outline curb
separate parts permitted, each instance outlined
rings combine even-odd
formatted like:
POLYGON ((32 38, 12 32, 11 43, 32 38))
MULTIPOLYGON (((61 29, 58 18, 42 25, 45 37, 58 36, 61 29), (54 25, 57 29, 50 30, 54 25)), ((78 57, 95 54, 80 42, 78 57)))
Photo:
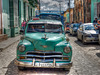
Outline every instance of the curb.
POLYGON ((12 45, 20 40, 19 37, 21 36, 18 36, 14 38, 10 38, 9 40, 4 41, 1 43, 0 44, 0 52, 1 52, 5 49, 12 45), (9 44, 6 43, 7 41, 8 43, 9 44))

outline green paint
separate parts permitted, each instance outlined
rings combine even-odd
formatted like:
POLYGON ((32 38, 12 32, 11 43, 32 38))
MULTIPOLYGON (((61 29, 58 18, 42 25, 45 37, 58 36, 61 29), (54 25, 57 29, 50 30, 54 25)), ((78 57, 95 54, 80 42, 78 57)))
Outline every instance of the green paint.
POLYGON ((9 20, 10 20, 9 15, 10 14, 9 9, 9 0, 2 0, 2 15, 3 21, 2 19, 3 23, 3 29, 4 27, 3 31, 4 29, 4 34, 7 34, 9 38, 11 35, 10 23, 9 20))
POLYGON ((92 23, 95 18, 94 14, 95 12, 95 8, 94 10, 95 6, 94 8, 94 3, 100 2, 100 0, 91 0, 91 21, 92 23))
MULTIPOLYGON (((66 42, 65 34, 63 33, 61 34, 57 33, 44 33, 38 32, 40 33, 36 32, 38 33, 27 33, 27 30, 28 24, 25 31, 24 40, 20 40, 19 45, 18 43, 17 49, 20 45, 24 45, 25 47, 25 51, 24 52, 20 52, 18 49, 17 52, 17 59, 19 59, 19 56, 18 55, 24 55, 29 51, 39 50, 44 51, 49 51, 62 52, 63 55, 67 55, 71 57, 69 57, 69 62, 65 62, 61 61, 62 62, 56 62, 59 63, 67 63, 71 62, 72 54, 72 48, 69 42, 66 42), (67 47, 65 46, 70 47, 71 51, 70 53, 65 53, 64 50, 65 47, 67 47), (48 37, 48 39, 45 39, 41 38, 45 35, 43 34, 46 34, 46 37, 48 37), (47 47, 48 48, 43 48, 42 45, 46 45, 47 47)), ((32 20, 28 22, 42 22, 46 21, 51 22, 53 23, 58 22, 61 24, 61 22, 60 21, 50 20, 40 20, 32 21, 32 20)), ((19 61, 26 62, 33 62, 31 61, 21 60, 19 61)), ((62 27, 64 30, 63 24, 62 27)), ((38 62, 37 60, 36 62, 38 62)), ((52 63, 51 61, 50 63, 52 63)))

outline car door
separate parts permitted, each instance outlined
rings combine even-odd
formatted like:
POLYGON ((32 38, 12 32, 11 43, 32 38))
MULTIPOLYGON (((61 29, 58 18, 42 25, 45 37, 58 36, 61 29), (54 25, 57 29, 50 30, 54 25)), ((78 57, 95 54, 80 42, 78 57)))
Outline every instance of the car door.
POLYGON ((81 39, 82 39, 83 30, 83 26, 82 24, 78 30, 78 38, 81 39))

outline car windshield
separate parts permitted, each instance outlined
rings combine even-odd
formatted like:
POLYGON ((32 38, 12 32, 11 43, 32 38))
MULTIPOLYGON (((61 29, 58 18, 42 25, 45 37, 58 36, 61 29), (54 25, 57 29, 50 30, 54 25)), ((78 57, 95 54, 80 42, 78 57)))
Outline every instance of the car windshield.
POLYGON ((41 32, 54 33, 62 33, 62 25, 50 24, 29 24, 27 30, 28 33, 37 32, 41 32))
POLYGON ((44 19, 55 20, 61 21, 61 19, 60 15, 52 15, 46 14, 44 15, 40 15, 40 19, 44 19))
POLYGON ((85 25, 85 30, 95 30, 94 25, 85 25))
POLYGON ((73 24, 73 27, 79 27, 79 24, 73 24))

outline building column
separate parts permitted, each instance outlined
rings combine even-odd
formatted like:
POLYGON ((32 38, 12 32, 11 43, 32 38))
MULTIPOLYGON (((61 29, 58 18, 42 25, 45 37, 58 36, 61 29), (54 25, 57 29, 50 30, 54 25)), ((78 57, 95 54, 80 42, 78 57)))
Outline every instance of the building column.
POLYGON ((10 6, 9 4, 10 8, 9 11, 10 9, 10 21, 11 33, 11 37, 14 37, 18 35, 19 33, 19 27, 18 23, 19 25, 18 18, 19 20, 18 13, 18 0, 9 0, 10 6))
POLYGON ((2 0, 0 0, 0 34, 2 34, 2 0))

